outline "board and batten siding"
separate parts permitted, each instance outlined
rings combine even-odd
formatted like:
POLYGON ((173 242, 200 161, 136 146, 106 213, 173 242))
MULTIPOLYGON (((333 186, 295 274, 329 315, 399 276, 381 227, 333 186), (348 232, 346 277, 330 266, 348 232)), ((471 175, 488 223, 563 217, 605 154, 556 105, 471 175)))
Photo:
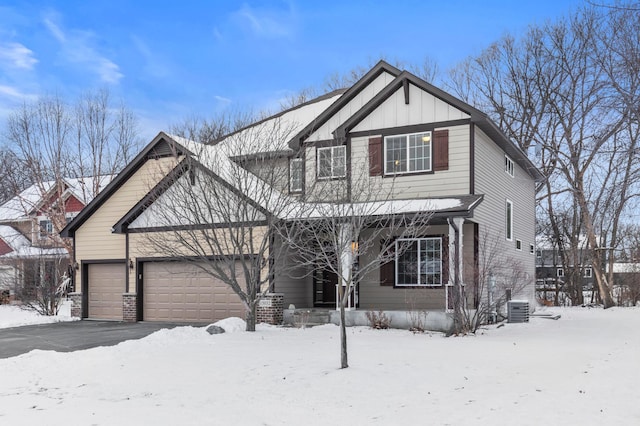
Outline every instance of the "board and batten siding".
MULTIPOLYGON (((497 263, 507 266, 515 266, 519 264, 526 274, 527 287, 514 296, 528 299, 533 301, 535 274, 535 254, 530 254, 530 245, 535 243, 535 181, 524 169, 514 162, 514 174, 512 178, 505 170, 505 152, 484 133, 476 127, 475 136, 475 193, 484 195, 483 202, 475 209, 474 218, 479 224, 479 234, 480 240, 486 235, 494 235, 496 239, 498 255, 501 260, 497 263), (512 241, 507 241, 506 236, 506 203, 509 199, 513 204, 513 216, 512 241), (522 250, 516 250, 516 240, 520 240, 522 244, 522 250)), ((494 242, 488 242, 487 246, 492 247, 494 242)))
POLYGON ((342 108, 333 115, 330 119, 308 137, 307 141, 312 142, 333 139, 333 131, 353 115, 391 82, 396 77, 386 72, 382 72, 376 79, 368 85, 342 108))
POLYGON ((88 260, 125 259, 125 235, 112 233, 112 227, 120 219, 161 179, 177 164, 175 158, 171 157, 148 161, 95 211, 75 232, 75 239, 76 261, 88 260))
MULTIPOLYGON (((469 125, 436 128, 436 130, 448 130, 449 138, 448 144, 449 148, 448 169, 431 173, 403 174, 371 177, 376 185, 380 185, 380 198, 389 198, 390 190, 394 199, 426 198, 431 197, 443 197, 461 195, 466 195, 470 193, 470 160, 469 125)), ((369 136, 352 138, 352 167, 355 173, 368 175, 369 165, 369 136)))
POLYGON ((427 123, 443 122, 470 118, 469 115, 429 93, 411 84, 409 84, 409 104, 405 103, 404 89, 401 87, 396 91, 378 107, 353 128, 351 132, 360 132, 375 129, 389 128, 427 123))

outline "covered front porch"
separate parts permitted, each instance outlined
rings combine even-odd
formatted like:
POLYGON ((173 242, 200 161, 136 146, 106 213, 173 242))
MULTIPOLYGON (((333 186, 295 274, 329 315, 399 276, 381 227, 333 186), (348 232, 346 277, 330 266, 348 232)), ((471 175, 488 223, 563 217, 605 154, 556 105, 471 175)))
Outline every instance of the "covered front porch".
MULTIPOLYGON (((372 323, 366 314, 387 315, 393 328, 421 328, 425 330, 448 331, 451 327, 452 294, 455 285, 464 287, 470 309, 475 306, 474 283, 478 247, 477 243, 478 225, 462 215, 441 215, 433 219, 425 234, 411 239, 412 247, 387 265, 378 265, 359 276, 358 280, 352 285, 346 307, 346 324, 365 326, 372 323)), ((296 326, 307 326, 339 322, 339 287, 347 281, 325 267, 302 267, 290 269, 287 274, 276 274, 274 281, 274 291, 284 294, 284 324, 296 326)), ((344 265, 367 265, 379 257, 380 247, 372 247, 356 255, 346 250, 341 259, 344 265)), ((292 252, 290 261, 296 258, 292 252)))

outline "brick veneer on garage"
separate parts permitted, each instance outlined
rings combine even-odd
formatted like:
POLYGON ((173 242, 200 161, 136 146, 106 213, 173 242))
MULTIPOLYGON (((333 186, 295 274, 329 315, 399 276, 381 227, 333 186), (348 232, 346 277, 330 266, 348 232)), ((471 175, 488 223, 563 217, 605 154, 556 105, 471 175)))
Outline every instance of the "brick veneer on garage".
POLYGON ((128 322, 137 322, 137 294, 133 293, 124 293, 123 296, 123 321, 128 322))
POLYGON ((256 318, 258 323, 265 323, 273 325, 281 325, 283 322, 284 295, 280 293, 270 293, 265 295, 261 298, 261 302, 263 302, 263 306, 260 306, 260 301, 256 309, 256 318))
POLYGON ((82 315, 82 293, 77 292, 73 292, 68 295, 72 303, 71 308, 71 316, 80 318, 82 315))

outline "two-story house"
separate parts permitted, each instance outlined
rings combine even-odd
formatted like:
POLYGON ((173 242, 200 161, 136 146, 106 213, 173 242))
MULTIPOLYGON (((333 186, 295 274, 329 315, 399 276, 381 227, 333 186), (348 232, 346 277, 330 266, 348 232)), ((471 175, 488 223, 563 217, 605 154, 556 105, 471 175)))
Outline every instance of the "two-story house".
MULTIPOLYGON (((521 150, 509 140, 485 114, 409 73, 381 61, 349 89, 331 93, 261 121, 206 147, 161 132, 62 233, 74 239, 75 261, 80 263, 75 290, 82 317, 135 320, 171 320, 210 321, 232 315, 242 315, 242 305, 224 283, 184 278, 189 265, 157 252, 152 258, 143 252, 144 234, 167 232, 167 227, 153 221, 150 206, 156 201, 160 183, 182 166, 185 157, 193 156, 206 169, 205 156, 222 157, 224 145, 262 139, 261 129, 288 127, 287 136, 276 144, 255 145, 255 155, 263 159, 262 167, 284 170, 290 179, 276 189, 293 204, 338 203, 345 200, 316 193, 320 184, 334 185, 337 195, 343 187, 356 189, 355 182, 365 179, 380 188, 385 201, 396 201, 404 207, 394 211, 399 217, 428 208, 432 216, 428 233, 412 236, 408 250, 361 279, 349 307, 355 311, 377 310, 400 311, 411 309, 427 310, 435 316, 447 314, 454 269, 465 285, 472 305, 481 302, 490 283, 497 292, 533 301, 535 273, 535 183, 543 178, 521 150), (206 292, 214 297, 198 297, 206 292)), ((280 273, 275 262, 265 262, 266 274, 273 275, 272 290, 282 295, 284 307, 336 309, 336 278, 322 270, 305 270, 298 274, 280 273)), ((228 171, 235 167, 245 167, 242 158, 219 159, 207 171, 234 192, 241 192, 228 171)), ((256 207, 270 215, 268 202, 256 201, 256 207)), ((383 201, 373 192, 367 202, 383 201)), ((229 223, 212 223, 212 229, 225 227, 229 223)), ((375 247, 361 256, 376 256, 375 247)), ((253 171, 256 180, 261 180, 259 168, 253 171)), ((284 262, 295 263, 294 254, 284 262)))
POLYGON ((68 223, 91 201, 96 190, 100 190, 110 181, 111 177, 103 177, 99 179, 87 178, 79 178, 40 182, 30 186, 0 206, 0 289, 10 292, 12 298, 32 297, 37 289, 46 280, 60 281, 60 277, 68 273, 71 248, 71 242, 63 240, 57 232, 68 223))

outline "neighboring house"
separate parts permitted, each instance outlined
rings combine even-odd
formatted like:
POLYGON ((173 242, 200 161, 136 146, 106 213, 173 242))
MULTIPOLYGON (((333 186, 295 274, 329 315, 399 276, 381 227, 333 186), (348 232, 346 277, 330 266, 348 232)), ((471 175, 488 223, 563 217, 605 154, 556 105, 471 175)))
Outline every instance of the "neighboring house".
POLYGON ((547 304, 562 305, 569 302, 566 298, 566 293, 579 289, 584 292, 593 290, 596 283, 587 245, 586 238, 580 238, 578 242, 579 249, 575 250, 565 247, 565 255, 570 259, 575 259, 568 265, 563 263, 558 244, 538 236, 536 244, 536 296, 539 301, 547 304))
POLYGON ((632 262, 617 262, 613 264, 613 294, 617 304, 621 306, 637 306, 640 302, 640 263, 632 262))
POLYGON ((63 275, 68 274, 70 243, 63 240, 55 231, 54 220, 60 220, 59 229, 74 218, 92 199, 91 194, 105 186, 112 177, 103 177, 99 179, 88 178, 66 179, 59 182, 47 181, 32 185, 0 206, 0 288, 11 292, 12 297, 31 297, 43 280, 53 279, 58 280, 63 275))
MULTIPOLYGON (((186 153, 194 156, 206 168, 205 155, 219 155, 218 147, 239 140, 244 132, 260 139, 260 129, 278 121, 291 126, 293 136, 268 152, 258 152, 271 167, 280 167, 289 172, 291 182, 280 189, 291 197, 293 203, 331 200, 313 200, 315 183, 329 179, 337 185, 351 185, 356 164, 366 165, 364 178, 374 180, 394 193, 403 206, 429 206, 433 214, 428 234, 414 238, 416 250, 428 250, 429 265, 419 264, 418 257, 406 253, 361 280, 350 306, 354 311, 419 309, 445 315, 448 307, 448 291, 453 281, 452 270, 459 270, 474 304, 478 303, 489 272, 498 285, 500 297, 508 290, 516 297, 534 302, 535 252, 535 187, 543 177, 517 146, 509 140, 485 114, 407 72, 381 61, 348 90, 334 92, 262 121, 207 147, 162 132, 61 232, 74 240, 75 259, 81 266, 76 280, 74 305, 82 317, 122 320, 174 320, 209 321, 244 313, 238 299, 225 284, 185 273, 193 267, 159 253, 152 257, 144 252, 144 235, 165 231, 167 227, 153 221, 150 207, 158 196, 159 183, 178 170, 186 153), (211 294, 213 298, 184 297, 188 294, 211 294), (407 273, 410 269, 423 271, 419 274, 407 273)), ((337 278, 322 270, 304 271, 300 274, 283 274, 275 267, 272 291, 282 294, 284 306, 295 305, 296 309, 335 308, 337 278)), ((223 183, 233 187, 228 170, 242 166, 242 159, 224 158, 225 166, 208 167, 223 183)), ((397 214, 412 214, 411 207, 397 214)))

